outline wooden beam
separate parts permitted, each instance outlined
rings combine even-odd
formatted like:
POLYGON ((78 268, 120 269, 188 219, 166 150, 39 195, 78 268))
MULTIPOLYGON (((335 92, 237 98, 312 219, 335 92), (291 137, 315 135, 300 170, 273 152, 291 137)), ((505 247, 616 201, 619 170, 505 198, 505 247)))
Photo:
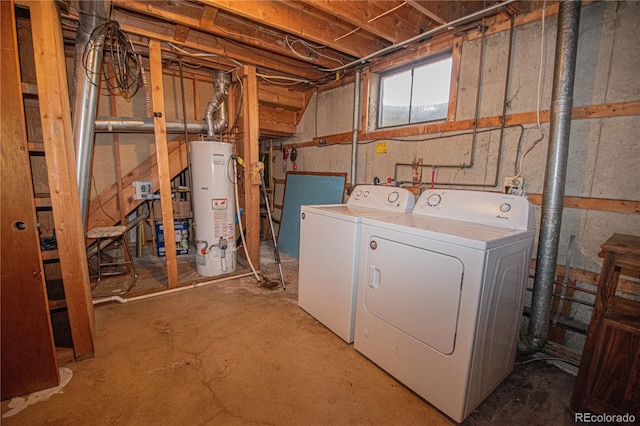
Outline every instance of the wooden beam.
MULTIPOLYGON (((563 206, 567 208, 572 208, 599 211, 613 212, 631 214, 640 214, 640 200, 628 200, 610 199, 583 197, 576 197, 564 196, 563 206)), ((542 194, 529 194, 529 200, 532 204, 541 205, 542 201, 542 194)))
MULTIPOLYGON (((259 174, 257 180, 254 173, 256 164, 259 160, 259 128, 258 87, 255 67, 245 65, 242 69, 242 74, 244 89, 243 99, 242 136, 243 151, 245 163, 244 183, 245 221, 247 247, 250 258, 255 262, 259 262, 260 254, 260 185, 259 174)), ((260 265, 255 265, 258 269, 260 265)))
MULTIPOLYGON (((485 23, 488 28, 485 33, 486 36, 510 29, 510 19, 503 14, 499 14, 488 18, 487 18, 485 23)), ((543 11, 542 8, 538 8, 529 13, 518 15, 515 18, 514 27, 517 27, 541 20, 543 11)), ((558 14, 559 10, 559 2, 551 2, 546 6, 545 15, 547 18, 558 14)), ((476 30, 465 35, 464 40, 467 41, 482 37, 482 31, 476 30)))
MULTIPOLYGON (((217 40, 220 46, 226 44, 231 55, 239 50, 236 46, 230 45, 223 40, 223 38, 235 40, 248 46, 245 50, 245 56, 251 57, 250 47, 280 55, 299 61, 301 58, 294 53, 284 42, 285 34, 273 34, 276 30, 263 31, 256 25, 223 15, 218 15, 216 8, 204 5, 203 17, 199 19, 187 15, 178 11, 167 10, 165 3, 155 3, 125 0, 115 0, 114 3, 118 9, 134 11, 155 18, 159 17, 174 23, 191 29, 196 32, 217 40), (203 24, 204 15, 211 11, 215 11, 217 15, 213 18, 218 22, 208 21, 203 24)), ((326 68, 336 67, 336 61, 321 57, 309 57, 305 62, 326 68)), ((337 52, 331 55, 344 62, 351 60, 352 58, 337 52)), ((147 29, 151 31, 151 26, 147 25, 147 29)), ((132 24, 137 27, 144 28, 139 25, 132 24)), ((193 39, 200 42, 198 37, 193 39)), ((218 46, 211 43, 206 42, 211 45, 218 46)), ((162 30, 162 35, 166 32, 162 30)))
POLYGON ((177 259, 171 187, 171 176, 168 157, 169 155, 167 143, 164 98, 161 46, 160 41, 149 40, 149 52, 154 122, 158 176, 161 205, 167 268, 168 288, 175 288, 179 285, 177 259))
POLYGON ((174 39, 178 42, 183 43, 181 42, 185 42, 189 33, 190 28, 186 26, 179 24, 178 23, 175 27, 174 39))
MULTIPOLYGON (((127 221, 126 201, 122 181, 122 172, 120 152, 119 135, 115 132, 112 136, 114 157, 115 164, 116 184, 118 196, 118 209, 120 217, 120 224, 126 227, 127 221)), ((110 112, 111 116, 118 116, 116 102, 116 97, 114 93, 110 91, 109 98, 110 112)), ((124 250, 125 261, 133 262, 129 250, 124 250)), ((128 238, 125 238, 125 244, 129 243, 128 238)), ((110 72, 111 76, 113 76, 113 71, 110 72)))
POLYGON ((447 32, 436 36, 432 39, 423 43, 411 45, 403 49, 379 58, 372 59, 371 66, 373 72, 379 72, 399 67, 406 64, 429 58, 439 53, 451 50, 454 43, 454 33, 447 32))
POLYGON ((419 34, 419 28, 404 18, 403 14, 399 13, 399 10, 406 6, 403 2, 397 1, 346 1, 324 0, 305 0, 306 3, 331 15, 337 16, 341 19, 361 29, 377 35, 393 43, 398 43, 411 38, 419 34))
POLYGON ((249 49, 241 47, 236 43, 232 43, 208 34, 192 30, 184 43, 178 43, 174 38, 174 29, 172 24, 161 22, 150 24, 147 20, 116 11, 114 18, 118 20, 122 29, 128 33, 175 44, 180 44, 181 49, 198 53, 208 53, 212 54, 209 60, 214 67, 217 62, 228 69, 237 66, 228 60, 233 59, 244 63, 248 63, 263 67, 267 69, 311 80, 321 78, 323 74, 315 69, 311 64, 283 56, 274 59, 274 54, 267 57, 249 49))
POLYGON ((370 96, 371 80, 371 68, 367 66, 363 70, 362 74, 361 99, 362 99, 360 111, 360 132, 367 132, 369 127, 369 118, 370 106, 373 104, 369 100, 370 96))
MULTIPOLYGON (((473 129, 475 120, 469 119, 460 121, 431 123, 404 127, 396 129, 388 129, 362 132, 359 139, 363 141, 377 139, 407 137, 411 136, 473 129)), ((640 101, 623 102, 579 107, 573 107, 572 120, 640 115, 640 101)), ((300 148, 312 146, 317 146, 320 139, 324 140, 324 145, 329 145, 350 142, 352 138, 352 132, 314 137, 312 141, 293 144, 287 146, 300 148)), ((526 112, 507 115, 505 119, 505 127, 536 123, 536 112, 526 112)), ((478 120, 478 128, 484 128, 499 127, 502 120, 501 116, 483 117, 478 120)), ((550 110, 545 110, 540 113, 541 122, 548 122, 550 118, 550 110)))
POLYGON ((267 135, 291 136, 295 135, 297 127, 296 126, 296 114, 293 112, 267 106, 259 106, 259 130, 261 135, 269 134, 267 135))
POLYGON ((199 27, 205 29, 212 29, 214 26, 219 10, 213 7, 205 5, 203 9, 201 17, 199 21, 199 27))
MULTIPOLYGON (((407 3, 412 7, 429 18, 431 20, 436 23, 441 25, 446 23, 447 21, 442 17, 438 14, 431 10, 434 7, 430 5, 428 8, 421 3, 415 0, 407 0, 407 3)), ((432 4, 437 2, 431 2, 432 4)))
POLYGON ((258 98, 260 105, 267 105, 281 108, 292 111, 298 111, 302 110, 306 107, 305 96, 303 92, 293 90, 285 87, 270 85, 259 83, 258 86, 258 98))
POLYGON ((1 395, 4 400, 59 385, 59 376, 40 247, 34 201, 27 144, 26 128, 20 83, 20 69, 14 8, 13 2, 3 0, 0 4, 0 19, 2 69, 0 107, 2 111, 0 171, 3 189, 0 195, 2 232, 0 236, 2 248, 0 252, 2 268, 0 323, 1 349, 1 395))
POLYGON ((455 121, 457 112, 457 103, 459 87, 460 67, 461 62, 462 40, 461 38, 456 38, 453 44, 452 57, 452 77, 450 85, 450 95, 447 116, 447 121, 455 121))
POLYGON ((200 92, 199 87, 200 79, 194 77, 192 81, 193 85, 193 95, 194 113, 195 119, 201 119, 199 118, 203 116, 201 114, 200 99, 200 92))
POLYGON ((52 206, 63 282, 75 354, 77 359, 92 357, 94 353, 94 314, 85 245, 85 240, 76 175, 76 170, 64 48, 58 11, 54 2, 37 1, 30 4, 36 71, 38 86, 41 119, 52 206))
MULTIPOLYGON (((578 281, 589 284, 597 288, 599 281, 599 273, 575 268, 569 268, 569 278, 578 281)), ((640 296, 640 289, 637 284, 637 282, 632 279, 628 279, 621 276, 619 281, 618 290, 631 294, 640 296)), ((566 267, 563 265, 556 265, 556 275, 560 277, 564 278, 566 267)), ((536 259, 532 259, 530 262, 530 268, 535 271, 536 265, 536 259)))
POLYGON ((273 27, 290 34, 322 44, 343 53, 359 58, 388 46, 388 43, 374 35, 363 32, 358 32, 339 40, 335 40, 335 34, 346 34, 353 30, 353 26, 338 21, 333 17, 324 14, 310 13, 311 6, 295 2, 291 2, 264 0, 247 0, 243 1, 227 0, 200 0, 200 2, 260 23, 269 27, 273 27))

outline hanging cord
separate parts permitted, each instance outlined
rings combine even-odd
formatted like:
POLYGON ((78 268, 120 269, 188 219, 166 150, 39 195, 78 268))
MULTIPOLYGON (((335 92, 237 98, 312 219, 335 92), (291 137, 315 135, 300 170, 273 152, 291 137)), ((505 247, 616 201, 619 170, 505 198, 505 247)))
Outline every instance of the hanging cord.
POLYGON ((109 94, 119 94, 129 101, 142 85, 141 68, 139 59, 132 42, 116 21, 108 20, 93 30, 84 51, 83 62, 89 80, 94 86, 98 86, 98 75, 89 71, 88 62, 91 51, 100 45, 99 40, 103 39, 103 50, 105 59, 102 65, 102 74, 109 94))
MULTIPOLYGON (((394 12, 398 9, 402 8, 403 7, 407 4, 407 0, 391 9, 384 12, 368 20, 367 22, 370 23, 382 17, 394 12)), ((338 41, 349 36, 350 35, 360 30, 362 28, 360 27, 356 27, 356 28, 349 32, 345 34, 334 39, 334 41, 338 41)))
POLYGON ((521 155, 515 178, 518 179, 522 173, 522 164, 526 155, 533 150, 536 145, 544 139, 545 135, 541 125, 540 111, 541 93, 543 72, 545 49, 545 44, 544 40, 545 36, 545 20, 546 0, 544 0, 542 9, 541 28, 540 57, 538 81, 536 111, 536 121, 538 130, 540 135, 521 155))
POLYGON ((240 233, 244 251, 251 270, 255 276, 257 281, 260 282, 261 280, 251 261, 248 251, 244 235, 239 205, 239 200, 237 182, 238 184, 236 160, 238 158, 236 154, 235 157, 232 155, 229 161, 233 161, 234 178, 233 182, 234 186, 236 212, 238 220, 238 225, 240 229, 240 233))

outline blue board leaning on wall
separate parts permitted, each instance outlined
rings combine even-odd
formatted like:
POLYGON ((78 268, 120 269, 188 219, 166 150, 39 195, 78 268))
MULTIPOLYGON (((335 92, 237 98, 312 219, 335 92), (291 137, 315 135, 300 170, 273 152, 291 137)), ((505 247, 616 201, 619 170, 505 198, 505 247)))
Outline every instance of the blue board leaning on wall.
POLYGON ((297 258, 299 257, 300 231, 300 210, 302 205, 335 204, 342 204, 346 181, 346 173, 287 172, 284 194, 282 218, 277 242, 280 251, 297 258))

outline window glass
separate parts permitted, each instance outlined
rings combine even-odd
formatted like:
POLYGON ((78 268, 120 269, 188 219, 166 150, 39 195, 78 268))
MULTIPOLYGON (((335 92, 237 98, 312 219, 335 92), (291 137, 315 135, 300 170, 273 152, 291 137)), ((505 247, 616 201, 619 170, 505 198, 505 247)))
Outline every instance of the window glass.
POLYGON ((388 75, 381 78, 379 127, 386 127, 395 126, 446 119, 448 108, 452 66, 452 58, 450 54, 434 61, 406 70, 388 75))
POLYGON ((411 70, 384 77, 381 81, 381 99, 382 97, 380 112, 380 127, 385 127, 405 124, 409 123, 411 95, 411 81, 412 79, 411 70))

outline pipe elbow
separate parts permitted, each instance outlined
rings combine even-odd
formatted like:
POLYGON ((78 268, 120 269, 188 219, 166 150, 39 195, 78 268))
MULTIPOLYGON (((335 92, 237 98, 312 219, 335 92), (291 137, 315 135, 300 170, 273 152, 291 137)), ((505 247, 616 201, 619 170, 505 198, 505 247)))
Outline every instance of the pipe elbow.
POLYGON ((531 355, 535 353, 540 352, 544 347, 546 343, 546 339, 535 337, 528 335, 526 335, 521 337, 517 347, 518 354, 525 355, 531 355))

